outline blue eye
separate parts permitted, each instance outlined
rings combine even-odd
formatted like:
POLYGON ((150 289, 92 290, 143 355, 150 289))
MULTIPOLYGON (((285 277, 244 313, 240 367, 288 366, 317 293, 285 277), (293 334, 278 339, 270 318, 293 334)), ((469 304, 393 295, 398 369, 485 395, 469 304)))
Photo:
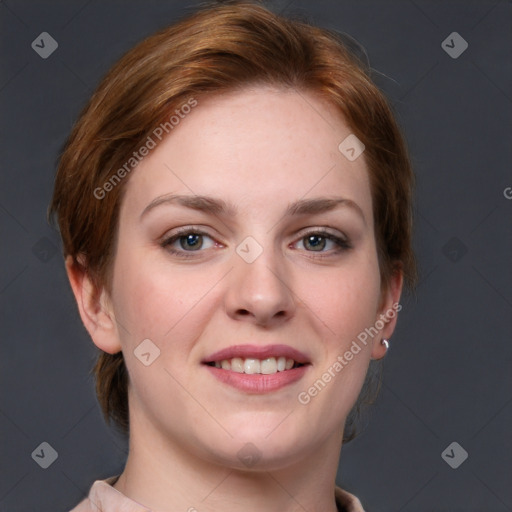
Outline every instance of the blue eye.
POLYGON ((203 249, 208 249, 216 244, 208 234, 198 230, 190 229, 185 229, 163 240, 161 244, 166 250, 180 257, 191 257, 193 252, 199 252, 203 249), (205 240, 209 238, 209 242, 205 240))
POLYGON ((200 249, 203 245, 203 235, 195 233, 189 233, 191 234, 179 236, 178 240, 182 249, 186 250, 189 248, 195 251, 200 249))
POLYGON ((307 252, 316 252, 321 253, 328 252, 329 249, 334 249, 335 253, 352 248, 348 240, 344 239, 324 230, 319 231, 311 232, 302 237, 298 242, 305 248, 307 252))
MULTIPOLYGON (((210 236, 201 230, 189 227, 182 229, 161 241, 160 245, 168 252, 180 258, 192 258, 200 255, 203 250, 211 248, 219 244, 210 236)), ((294 246, 301 244, 304 250, 309 253, 318 253, 317 258, 333 256, 351 248, 353 248, 348 239, 337 236, 325 230, 316 230, 306 234, 293 244, 294 246)))
POLYGON ((304 247, 308 249, 308 245, 314 251, 322 251, 326 246, 329 242, 333 243, 332 241, 323 236, 316 234, 306 236, 302 239, 304 247))

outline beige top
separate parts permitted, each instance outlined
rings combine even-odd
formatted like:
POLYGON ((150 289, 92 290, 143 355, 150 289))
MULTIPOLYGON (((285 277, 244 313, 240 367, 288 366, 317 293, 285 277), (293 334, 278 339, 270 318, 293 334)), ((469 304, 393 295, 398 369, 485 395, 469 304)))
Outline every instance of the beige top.
MULTIPOLYGON (((98 480, 94 482, 90 490, 88 497, 81 502, 70 512, 151 512, 149 509, 125 496, 112 486, 117 480, 119 476, 114 476, 105 480, 98 480)), ((336 503, 339 512, 365 512, 358 498, 336 486, 335 493, 336 503)))

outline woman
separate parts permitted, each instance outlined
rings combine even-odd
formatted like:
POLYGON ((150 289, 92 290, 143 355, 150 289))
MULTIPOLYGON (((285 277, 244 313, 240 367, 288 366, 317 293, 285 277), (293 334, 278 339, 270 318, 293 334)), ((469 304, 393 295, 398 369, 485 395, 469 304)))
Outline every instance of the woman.
POLYGON ((84 324, 100 351, 96 368, 97 394, 105 415, 129 434, 129 454, 123 474, 94 483, 88 496, 74 511, 172 511, 254 510, 363 511, 359 499, 334 484, 342 443, 353 437, 352 415, 372 361, 383 358, 396 323, 403 284, 413 285, 415 270, 411 241, 411 170, 404 142, 387 102, 360 65, 335 35, 301 22, 286 19, 247 2, 208 7, 142 42, 121 59, 103 80, 74 127, 60 161, 51 208, 60 226, 68 275, 84 324))

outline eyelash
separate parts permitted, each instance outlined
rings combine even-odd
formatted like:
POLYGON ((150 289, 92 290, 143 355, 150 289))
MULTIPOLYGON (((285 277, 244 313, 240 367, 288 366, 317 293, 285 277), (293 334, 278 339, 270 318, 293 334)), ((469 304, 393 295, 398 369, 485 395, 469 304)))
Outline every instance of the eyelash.
POLYGON ((323 251, 318 252, 316 251, 305 251, 308 253, 312 253, 314 259, 326 259, 335 256, 352 248, 352 246, 348 238, 342 238, 337 236, 323 228, 319 228, 303 233, 293 245, 299 241, 304 241, 307 237, 316 236, 332 241, 337 245, 337 248, 326 253, 323 251))
MULTIPOLYGON (((210 235, 202 230, 191 227, 187 227, 179 230, 171 236, 163 239, 160 244, 162 248, 166 249, 167 251, 176 256, 184 259, 197 257, 195 253, 204 252, 200 250, 194 251, 175 250, 170 247, 172 244, 181 238, 191 234, 205 236, 214 240, 210 235)), ((327 258, 348 250, 352 248, 351 242, 347 239, 339 237, 331 233, 324 229, 321 228, 304 233, 297 241, 302 240, 308 237, 315 235, 334 242, 338 247, 334 252, 334 254, 324 255, 320 252, 314 256, 317 259, 327 258)), ((314 253, 318 251, 305 251, 308 252, 314 253)))
POLYGON ((213 239, 209 234, 200 229, 196 229, 192 227, 185 228, 179 229, 176 233, 169 237, 162 240, 161 246, 169 252, 174 255, 181 258, 192 258, 196 256, 194 253, 203 251, 178 251, 170 247, 174 242, 187 235, 192 234, 206 236, 213 239))

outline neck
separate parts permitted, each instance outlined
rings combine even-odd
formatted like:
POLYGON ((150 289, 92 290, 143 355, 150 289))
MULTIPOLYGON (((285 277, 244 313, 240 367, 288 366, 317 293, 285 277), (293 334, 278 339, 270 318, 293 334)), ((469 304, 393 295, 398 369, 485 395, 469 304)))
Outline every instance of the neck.
POLYGON ((234 469, 227 464, 206 460, 177 443, 147 422, 142 422, 130 417, 130 451, 124 471, 114 486, 119 491, 129 498, 153 510, 163 511, 178 510, 193 512, 211 512, 220 510, 227 512, 242 509, 247 512, 266 510, 278 510, 283 512, 308 511, 336 512, 335 494, 335 478, 341 446, 341 434, 326 440, 284 467, 277 467, 275 461, 265 466, 269 469, 254 470, 234 469))

